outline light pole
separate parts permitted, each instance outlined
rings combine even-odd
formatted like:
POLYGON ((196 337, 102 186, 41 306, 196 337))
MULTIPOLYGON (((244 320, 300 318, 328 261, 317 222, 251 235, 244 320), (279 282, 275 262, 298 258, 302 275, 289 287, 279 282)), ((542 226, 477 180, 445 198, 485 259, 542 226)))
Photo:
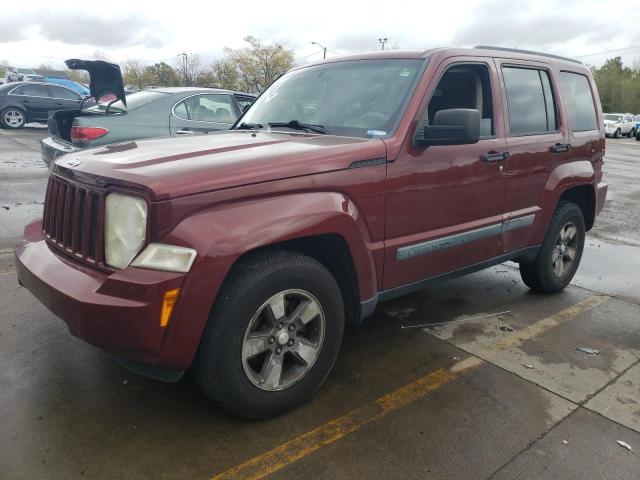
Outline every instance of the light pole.
POLYGON ((184 80, 185 86, 188 86, 187 67, 187 57, 188 57, 187 53, 183 53, 185 52, 182 53, 177 56, 182 56, 183 58, 183 66, 184 80))
POLYGON ((327 47, 324 46, 318 43, 319 42, 312 41, 311 43, 312 45, 316 45, 322 48, 323 50, 323 59, 326 59, 326 55, 327 47))
POLYGON ((388 43, 388 38, 386 37, 382 37, 377 40, 380 42, 381 46, 381 50, 384 50, 385 44, 388 43))

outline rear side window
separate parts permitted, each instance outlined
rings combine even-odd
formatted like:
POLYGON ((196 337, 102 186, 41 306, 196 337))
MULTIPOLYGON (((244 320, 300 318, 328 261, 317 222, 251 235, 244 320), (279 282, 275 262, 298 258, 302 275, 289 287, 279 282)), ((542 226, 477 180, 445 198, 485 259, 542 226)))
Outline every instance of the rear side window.
POLYGON ((552 132, 557 130, 557 118, 555 102, 553 96, 549 74, 543 70, 514 67, 503 67, 502 71, 506 90, 511 135, 531 135, 552 132))
POLYGON ((54 98, 64 99, 71 100, 77 100, 81 97, 74 92, 65 88, 61 87, 51 86, 50 84, 49 88, 50 96, 54 98))
POLYGON ((560 80, 567 110, 568 118, 570 126, 573 131, 580 131, 595 130, 597 126, 595 107, 588 79, 585 75, 569 72, 561 72, 560 76, 560 80))

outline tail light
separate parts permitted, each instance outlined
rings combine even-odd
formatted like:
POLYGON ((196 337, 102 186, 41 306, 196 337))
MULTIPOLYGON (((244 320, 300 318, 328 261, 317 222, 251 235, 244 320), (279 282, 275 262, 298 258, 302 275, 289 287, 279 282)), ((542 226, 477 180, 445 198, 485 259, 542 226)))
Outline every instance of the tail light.
POLYGON ((107 134, 109 130, 105 129, 107 128, 99 127, 72 126, 70 133, 70 138, 72 142, 76 143, 81 142, 85 142, 97 139, 107 134))

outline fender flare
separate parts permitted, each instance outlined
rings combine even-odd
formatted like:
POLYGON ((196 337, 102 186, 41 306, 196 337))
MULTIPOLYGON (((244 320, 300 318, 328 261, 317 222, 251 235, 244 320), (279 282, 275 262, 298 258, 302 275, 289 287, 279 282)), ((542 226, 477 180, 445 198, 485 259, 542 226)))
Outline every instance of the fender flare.
POLYGON ((540 214, 536 216, 532 243, 539 244, 543 242, 549 224, 561 197, 564 192, 577 186, 589 185, 595 191, 595 171, 592 163, 587 160, 581 160, 579 161, 564 163, 553 169, 544 187, 539 199, 538 204, 541 209, 540 214))
POLYGON ((172 355, 167 363, 185 368, 191 364, 210 313, 223 282, 237 260, 243 255, 258 248, 300 238, 328 234, 337 234, 343 238, 350 252, 357 279, 360 299, 367 299, 375 296, 377 280, 372 241, 363 217, 354 202, 345 195, 337 192, 305 192, 219 205, 199 211, 180 222, 161 242, 196 248, 198 255, 183 286, 187 301, 179 303, 174 314, 180 321, 171 321, 164 342, 161 355, 172 355))

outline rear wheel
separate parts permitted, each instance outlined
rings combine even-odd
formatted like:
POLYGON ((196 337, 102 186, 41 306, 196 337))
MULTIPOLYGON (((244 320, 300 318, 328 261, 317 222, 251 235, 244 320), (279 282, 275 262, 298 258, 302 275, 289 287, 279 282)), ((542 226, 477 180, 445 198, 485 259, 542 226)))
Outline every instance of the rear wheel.
POLYGON ((562 290, 569 284, 578 268, 584 247, 585 235, 585 224, 581 209, 576 204, 568 202, 562 202, 558 207, 551 221, 542 246, 536 257, 531 263, 520 263, 520 271, 522 279, 527 286, 533 290, 545 293, 556 293, 562 290))
POLYGON ((0 122, 4 128, 17 129, 21 128, 25 125, 26 121, 26 113, 19 108, 15 107, 8 107, 0 112, 0 122))
POLYGON ((322 264, 312 258, 295 252, 278 251, 268 254, 253 255, 240 261, 221 290, 204 333, 194 366, 194 372, 199 385, 204 394, 230 412, 243 418, 262 419, 281 414, 305 402, 322 384, 334 364, 341 343, 344 326, 344 308, 341 292, 333 276, 322 264))

